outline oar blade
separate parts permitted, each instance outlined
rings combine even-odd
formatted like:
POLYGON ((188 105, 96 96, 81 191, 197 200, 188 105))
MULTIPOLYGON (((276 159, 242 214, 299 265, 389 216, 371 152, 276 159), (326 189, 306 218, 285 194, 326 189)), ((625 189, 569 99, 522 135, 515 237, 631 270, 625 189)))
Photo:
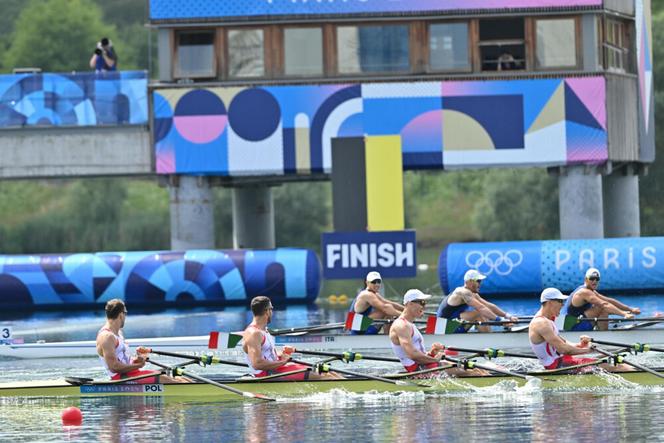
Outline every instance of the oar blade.
POLYGON ((276 399, 263 394, 247 392, 245 390, 242 395, 249 398, 258 399, 266 401, 276 401, 276 399))

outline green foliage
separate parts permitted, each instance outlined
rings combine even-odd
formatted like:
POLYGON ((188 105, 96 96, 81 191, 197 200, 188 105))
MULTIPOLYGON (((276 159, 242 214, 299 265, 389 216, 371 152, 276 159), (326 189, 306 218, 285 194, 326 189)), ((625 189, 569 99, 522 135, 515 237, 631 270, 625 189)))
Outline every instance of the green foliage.
POLYGON ((522 240, 553 239, 559 237, 558 196, 557 178, 549 176, 542 169, 517 169, 513 170, 495 170, 488 174, 485 183, 485 188, 481 198, 478 203, 474 217, 475 224, 482 233, 482 239, 489 241, 509 241, 522 240))
POLYGON ((39 67, 46 72, 88 71, 90 59, 97 41, 103 36, 111 38, 115 37, 114 26, 101 22, 101 10, 90 0, 32 0, 21 12, 16 23, 11 46, 6 55, 6 67, 39 67))
POLYGON ((5 71, 8 67, 5 62, 5 53, 8 49, 11 43, 11 38, 14 28, 15 21, 24 5, 25 0, 0 0, 2 14, 0 12, 0 72, 5 71))
POLYGON ((649 168, 649 174, 640 179, 640 199, 642 235, 646 236, 664 234, 664 129, 664 81, 664 2, 653 2, 653 22, 652 26, 653 36, 654 83, 655 93, 655 119, 656 153, 655 161, 649 168))
POLYGON ((314 182, 312 183, 288 183, 273 189, 275 213, 276 242, 278 246, 306 247, 316 250, 320 250, 320 236, 322 232, 331 231, 331 182, 314 182))

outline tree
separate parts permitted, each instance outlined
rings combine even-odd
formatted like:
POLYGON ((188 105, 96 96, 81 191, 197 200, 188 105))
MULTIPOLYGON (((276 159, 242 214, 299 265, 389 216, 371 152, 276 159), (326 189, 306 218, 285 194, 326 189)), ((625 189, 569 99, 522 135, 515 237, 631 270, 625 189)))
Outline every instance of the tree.
POLYGON ((664 231, 664 112, 664 6, 661 2, 653 3, 653 21, 652 25, 653 39, 652 45, 654 65, 655 113, 656 157, 654 163, 650 166, 648 175, 640 179, 640 200, 642 235, 662 235, 664 231))
POLYGON ((90 0, 31 0, 29 4, 20 12, 12 38, 12 43, 6 54, 6 67, 39 67, 45 72, 89 71, 89 61, 97 41, 104 36, 111 38, 115 35, 113 26, 102 22, 100 9, 90 0))
POLYGON ((475 223, 482 235, 484 240, 503 241, 549 239, 559 238, 558 194, 557 179, 546 174, 539 169, 519 169, 517 170, 499 170, 491 172, 491 177, 485 181, 485 188, 475 213, 475 223))

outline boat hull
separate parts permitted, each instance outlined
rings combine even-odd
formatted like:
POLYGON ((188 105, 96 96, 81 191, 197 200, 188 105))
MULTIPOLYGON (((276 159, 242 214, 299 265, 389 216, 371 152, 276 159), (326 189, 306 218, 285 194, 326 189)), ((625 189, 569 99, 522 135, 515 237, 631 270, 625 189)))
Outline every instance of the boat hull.
MULTIPOLYGON (((365 336, 361 335, 327 334, 312 334, 308 335, 283 335, 275 337, 278 346, 289 345, 302 350, 356 350, 389 351, 391 347, 388 337, 384 335, 365 336)), ((94 341, 85 341, 15 344, 0 344, 0 357, 13 358, 53 358, 96 357, 96 345, 94 341)), ((530 347, 527 332, 496 332, 492 333, 477 333, 434 335, 425 335, 425 344, 440 342, 447 346, 465 348, 523 349, 530 347)), ((562 332, 563 337, 570 342, 577 342, 581 334, 589 335, 598 340, 632 344, 637 343, 664 344, 664 328, 646 328, 642 329, 578 332, 562 332)), ((127 339, 131 346, 145 346, 158 350, 174 352, 203 352, 208 350, 208 336, 190 336, 184 337, 140 338, 127 339)), ((232 350, 220 350, 219 354, 224 355, 241 352, 240 345, 232 350)))
MULTIPOLYGON (((420 383, 428 383, 427 387, 398 385, 367 379, 330 380, 318 381, 248 381, 218 380, 238 390, 279 398, 307 396, 318 393, 325 393, 336 389, 354 393, 379 392, 413 392, 434 393, 455 392, 495 386, 501 384, 507 388, 525 385, 526 381, 520 378, 508 376, 486 376, 482 377, 447 377, 431 380, 421 380, 420 383)), ((156 397, 179 401, 214 401, 237 400, 245 397, 205 383, 161 384, 98 383, 78 386, 69 384, 63 380, 0 383, 0 397, 28 397, 32 398, 67 397, 83 398, 88 397, 156 397)), ((603 373, 547 375, 541 379, 543 389, 582 389, 600 387, 632 386, 636 385, 649 386, 664 385, 664 380, 646 372, 626 372, 609 376, 603 373)))

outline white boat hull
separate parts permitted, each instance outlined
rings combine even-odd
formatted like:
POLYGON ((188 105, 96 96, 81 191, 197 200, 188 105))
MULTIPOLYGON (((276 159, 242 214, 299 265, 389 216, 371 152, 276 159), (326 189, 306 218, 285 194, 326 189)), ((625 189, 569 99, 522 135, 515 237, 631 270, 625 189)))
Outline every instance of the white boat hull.
MULTIPOLYGON (((276 337, 277 345, 289 345, 301 350, 365 350, 386 351, 390 349, 390 342, 386 335, 374 335, 312 334, 310 335, 282 335, 276 337)), ((29 359, 46 358, 96 357, 96 348, 95 341, 57 342, 47 343, 5 344, 0 345, 0 357, 29 359)), ((527 332, 496 332, 492 333, 477 333, 434 335, 425 335, 425 344, 430 345, 436 341, 452 347, 480 349, 490 348, 499 349, 529 348, 527 332)), ((631 344, 636 343, 664 344, 664 328, 643 329, 578 332, 564 332, 562 337, 571 342, 578 342, 579 336, 584 334, 600 340, 631 344)), ((144 346, 159 350, 174 352, 208 352, 208 336, 187 336, 185 337, 131 338, 127 340, 132 347, 144 346)), ((214 350, 222 354, 241 352, 240 345, 231 350, 214 350)))

